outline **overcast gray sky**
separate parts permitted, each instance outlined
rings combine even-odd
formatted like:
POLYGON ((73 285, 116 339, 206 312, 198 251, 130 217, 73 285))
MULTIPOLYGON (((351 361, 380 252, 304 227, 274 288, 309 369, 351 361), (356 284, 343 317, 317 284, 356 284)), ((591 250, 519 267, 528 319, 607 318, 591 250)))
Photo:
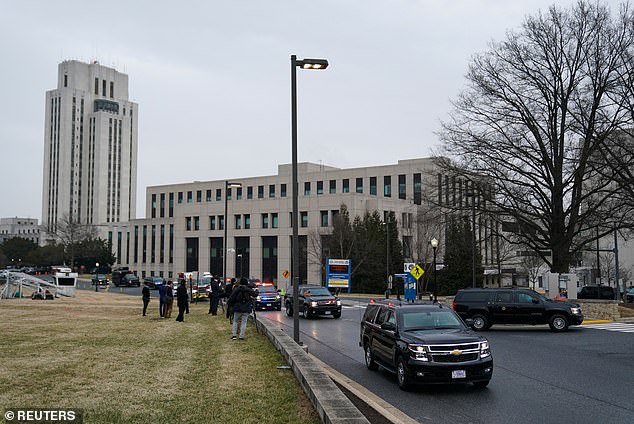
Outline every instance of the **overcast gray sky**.
MULTIPOLYGON (((128 74, 131 99, 139 104, 139 146, 137 216, 143 217, 146 186, 201 180, 213 180, 276 174, 278 164, 291 162, 290 121, 290 54, 303 58, 327 58, 331 66, 325 71, 298 71, 298 159, 343 168, 396 163, 400 159, 427 157, 438 142, 434 133, 450 109, 450 102, 465 85, 464 77, 471 55, 486 50, 489 41, 503 39, 507 30, 519 28, 527 14, 532 15, 554 3, 568 7, 573 0, 353 0, 183 1, 173 2, 142 1, 0 0, 0 217, 18 216, 41 219, 45 91, 56 88, 57 64, 66 59, 94 60, 128 74)), ((614 12, 620 1, 610 0, 614 12)))

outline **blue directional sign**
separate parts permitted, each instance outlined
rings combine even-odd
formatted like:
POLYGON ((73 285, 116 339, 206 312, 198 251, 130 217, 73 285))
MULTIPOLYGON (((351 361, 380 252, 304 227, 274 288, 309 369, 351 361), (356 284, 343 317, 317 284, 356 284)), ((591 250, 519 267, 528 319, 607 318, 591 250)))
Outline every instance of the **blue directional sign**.
POLYGON ((351 289, 350 279, 351 261, 348 259, 333 259, 327 258, 327 266, 326 283, 328 288, 343 289, 347 288, 349 293, 351 289))
POLYGON ((417 290, 416 286, 417 282, 416 278, 410 273, 408 272, 401 274, 394 274, 398 277, 403 280, 404 286, 404 298, 407 300, 412 300, 412 301, 416 299, 417 290))

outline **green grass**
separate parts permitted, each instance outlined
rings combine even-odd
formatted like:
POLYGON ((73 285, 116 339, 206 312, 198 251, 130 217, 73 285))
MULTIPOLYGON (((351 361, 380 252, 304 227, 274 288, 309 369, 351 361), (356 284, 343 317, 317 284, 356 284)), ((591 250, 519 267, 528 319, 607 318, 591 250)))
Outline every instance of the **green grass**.
POLYGON ((150 304, 150 316, 141 317, 141 298, 115 294, 78 291, 78 298, 50 301, 0 300, 3 320, 0 329, 0 355, 3 364, 0 368, 0 407, 63 407, 84 409, 84 423, 316 423, 321 422, 290 370, 276 368, 286 362, 264 336, 256 334, 254 327, 249 323, 246 342, 231 341, 229 321, 220 315, 213 317, 207 315, 208 303, 193 305, 183 323, 158 318, 158 304, 154 299, 150 304))

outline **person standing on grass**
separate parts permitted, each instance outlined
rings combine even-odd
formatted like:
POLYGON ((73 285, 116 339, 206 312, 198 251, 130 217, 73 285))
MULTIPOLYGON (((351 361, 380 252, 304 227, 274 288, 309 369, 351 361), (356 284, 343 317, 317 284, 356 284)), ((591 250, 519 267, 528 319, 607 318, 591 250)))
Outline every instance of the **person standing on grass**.
POLYGON ((172 281, 168 281, 167 283, 166 290, 166 296, 165 317, 166 319, 171 318, 171 313, 172 313, 174 297, 172 281))
POLYGON ((220 297, 220 286, 219 281, 217 277, 212 277, 210 284, 210 291, 211 289, 210 298, 210 305, 208 313, 213 316, 217 315, 218 304, 220 297))
POLYGON ((185 280, 181 280, 181 281, 178 287, 176 296, 177 300, 177 305, 179 309, 179 313, 175 321, 184 322, 184 314, 186 310, 188 303, 188 296, 187 289, 185 284, 185 280))
POLYGON ((150 289, 145 282, 142 290, 143 308, 143 316, 146 316, 146 313, 148 305, 150 301, 150 289))
POLYGON ((157 286, 157 287, 159 295, 159 313, 161 318, 165 318, 165 312, 167 300, 166 293, 166 285, 162 283, 158 285, 157 286))
POLYGON ((239 339, 244 341, 245 337, 246 326, 248 317, 252 310, 252 298, 257 297, 257 293, 248 286, 248 280, 244 277, 240 279, 240 285, 233 290, 228 302, 233 311, 232 334, 231 340, 237 340, 238 320, 240 320, 240 332, 239 339))

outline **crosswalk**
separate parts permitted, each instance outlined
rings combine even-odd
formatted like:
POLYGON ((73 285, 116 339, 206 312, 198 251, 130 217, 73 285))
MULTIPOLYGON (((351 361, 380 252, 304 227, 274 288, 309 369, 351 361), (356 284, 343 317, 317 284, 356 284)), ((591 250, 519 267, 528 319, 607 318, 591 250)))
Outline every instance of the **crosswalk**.
POLYGON ((634 333, 634 324, 632 323, 609 322, 607 323, 599 323, 583 324, 582 327, 586 328, 611 331, 629 333, 634 333))

